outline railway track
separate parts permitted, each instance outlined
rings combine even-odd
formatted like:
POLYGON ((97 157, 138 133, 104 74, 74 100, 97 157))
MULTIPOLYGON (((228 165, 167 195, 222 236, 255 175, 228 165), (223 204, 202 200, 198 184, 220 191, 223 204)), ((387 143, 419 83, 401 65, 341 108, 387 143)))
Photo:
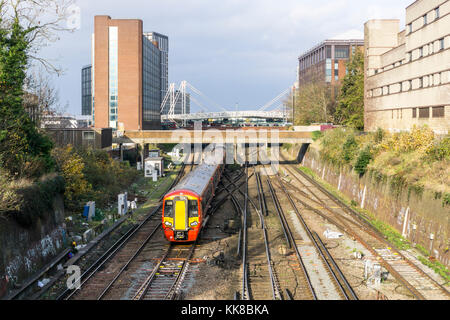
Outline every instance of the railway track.
POLYGON ((177 245, 173 244, 169 245, 165 253, 151 273, 144 281, 133 296, 133 300, 174 300, 180 293, 181 285, 189 268, 189 262, 192 258, 197 242, 189 245, 177 245))
POLYGON ((363 217, 331 194, 319 184, 300 170, 293 170, 286 166, 282 167, 301 185, 301 189, 296 187, 291 184, 291 189, 296 191, 292 197, 307 210, 309 210, 323 217, 340 229, 340 231, 349 234, 366 248, 371 254, 365 258, 379 263, 401 283, 405 287, 412 297, 418 300, 425 300, 446 299, 450 298, 448 290, 440 284, 409 259, 399 250, 385 239, 369 222, 367 218, 363 217), (307 190, 308 194, 302 193, 300 189, 307 190))
MULTIPOLYGON (((150 241, 161 228, 161 222, 162 198, 159 204, 138 226, 132 228, 126 233, 115 243, 99 258, 84 271, 80 278, 81 288, 72 290, 68 288, 58 295, 57 300, 83 299, 92 300, 99 300, 105 298, 114 288, 117 282, 126 272, 148 245, 150 241)), ((183 165, 178 175, 169 188, 170 189, 181 179, 185 172, 187 166, 183 165)))

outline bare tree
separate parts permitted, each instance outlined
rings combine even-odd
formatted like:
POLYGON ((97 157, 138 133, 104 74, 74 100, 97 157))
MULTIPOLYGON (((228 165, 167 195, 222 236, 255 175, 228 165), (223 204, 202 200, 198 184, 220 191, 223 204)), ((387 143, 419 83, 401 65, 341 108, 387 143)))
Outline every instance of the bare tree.
POLYGON ((18 21, 25 33, 29 44, 28 57, 32 60, 39 63, 48 71, 60 75, 62 72, 61 68, 56 66, 48 60, 38 55, 39 51, 44 47, 48 46, 52 42, 59 40, 59 33, 63 31, 70 32, 74 31, 76 27, 70 27, 69 19, 74 12, 74 8, 75 0, 0 0, 0 28, 9 29, 14 21, 18 21))
POLYGON ((56 115, 63 114, 66 110, 66 106, 64 106, 60 103, 59 92, 54 86, 50 76, 41 68, 36 68, 31 72, 29 72, 25 80, 24 89, 25 92, 23 102, 25 109, 39 128, 43 116, 50 115, 56 115))

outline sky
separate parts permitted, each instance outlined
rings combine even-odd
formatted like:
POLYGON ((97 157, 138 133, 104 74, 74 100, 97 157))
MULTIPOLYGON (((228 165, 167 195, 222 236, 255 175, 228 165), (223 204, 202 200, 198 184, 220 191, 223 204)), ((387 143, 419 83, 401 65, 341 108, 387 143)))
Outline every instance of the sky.
MULTIPOLYGON (((143 19, 144 31, 155 31, 169 36, 169 82, 179 85, 182 80, 186 80, 202 92, 216 104, 228 110, 257 110, 296 82, 298 56, 326 39, 363 38, 364 23, 370 19, 400 19, 400 28, 404 29, 405 9, 413 0, 227 0, 85 0, 78 0, 76 4, 80 13, 79 28, 72 33, 66 32, 59 35, 60 39, 41 50, 40 54, 62 68, 65 72, 60 77, 54 76, 54 85, 59 91, 60 103, 68 106, 65 112, 76 115, 81 114, 81 68, 91 63, 91 37, 95 15, 108 15, 115 19, 143 19)), ((192 112, 199 111, 202 107, 192 104, 192 112)), ((217 107, 210 106, 210 111, 218 111, 217 107)))

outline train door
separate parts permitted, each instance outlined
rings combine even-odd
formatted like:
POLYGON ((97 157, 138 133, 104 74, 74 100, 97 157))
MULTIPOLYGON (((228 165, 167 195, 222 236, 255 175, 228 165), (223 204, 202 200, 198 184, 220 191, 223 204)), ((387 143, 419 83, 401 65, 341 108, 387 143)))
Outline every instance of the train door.
POLYGON ((183 230, 183 231, 188 229, 188 210, 187 199, 179 197, 174 199, 175 205, 175 217, 174 226, 175 230, 183 230))

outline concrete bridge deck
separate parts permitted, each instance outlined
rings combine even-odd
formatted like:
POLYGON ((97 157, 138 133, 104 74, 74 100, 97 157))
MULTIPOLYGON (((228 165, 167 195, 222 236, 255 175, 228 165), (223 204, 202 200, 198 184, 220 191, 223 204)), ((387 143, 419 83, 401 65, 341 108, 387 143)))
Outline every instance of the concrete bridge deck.
POLYGON ((183 129, 173 130, 132 131, 125 131, 122 136, 113 137, 113 143, 129 143, 146 144, 150 143, 161 144, 200 143, 204 144, 217 143, 227 143, 231 144, 240 143, 270 143, 268 144, 286 143, 295 144, 312 143, 312 132, 292 131, 276 129, 276 128, 265 129, 261 128, 250 128, 246 129, 232 129, 220 130, 216 129, 202 130, 187 130, 183 129))

